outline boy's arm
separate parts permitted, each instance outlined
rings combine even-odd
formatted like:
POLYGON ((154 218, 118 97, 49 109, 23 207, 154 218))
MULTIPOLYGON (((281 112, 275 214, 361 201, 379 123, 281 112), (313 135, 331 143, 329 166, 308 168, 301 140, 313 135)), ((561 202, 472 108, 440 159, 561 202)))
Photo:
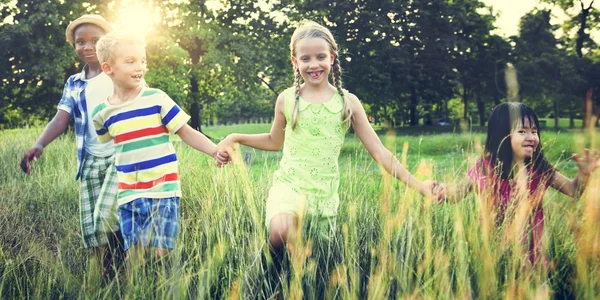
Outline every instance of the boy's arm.
POLYGON ((423 195, 427 197, 432 197, 433 193, 432 186, 435 187, 435 182, 428 181, 422 182, 410 173, 383 144, 371 126, 367 118, 366 114, 362 105, 356 96, 348 94, 351 103, 353 114, 353 119, 352 124, 354 131, 373 159, 389 173, 410 187, 416 189, 423 195))
POLYGON ((213 157, 215 157, 217 150, 216 145, 209 139, 203 134, 195 130, 185 123, 176 133, 184 142, 193 148, 204 153, 213 157))
POLYGON ((276 151, 280 150, 284 142, 285 136, 285 130, 286 122, 284 114, 284 98, 283 94, 280 94, 276 102, 274 120, 270 132, 263 134, 231 134, 219 144, 219 149, 232 151, 236 143, 251 147, 256 149, 272 151, 276 151))
POLYGON ((30 160, 36 160, 40 157, 43 151, 43 148, 49 144, 67 129, 70 118, 70 114, 66 111, 59 109, 53 119, 48 123, 43 132, 37 140, 32 147, 25 152, 21 162, 21 168, 25 173, 30 174, 30 160))

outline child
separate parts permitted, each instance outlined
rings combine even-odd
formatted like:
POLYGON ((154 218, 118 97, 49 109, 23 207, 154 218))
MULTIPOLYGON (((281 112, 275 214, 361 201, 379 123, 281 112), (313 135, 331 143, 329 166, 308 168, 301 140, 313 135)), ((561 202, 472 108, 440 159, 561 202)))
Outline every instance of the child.
POLYGON ((384 167, 386 171, 424 195, 430 197, 435 183, 431 181, 422 182, 410 174, 399 162, 390 151, 385 148, 370 125, 365 112, 357 97, 342 89, 340 62, 338 58, 338 47, 330 31, 326 28, 314 22, 304 22, 294 31, 290 44, 291 59, 295 76, 295 85, 280 94, 276 102, 274 120, 269 134, 231 134, 219 144, 219 149, 231 151, 236 143, 263 150, 277 151, 283 147, 283 156, 280 163, 280 168, 275 172, 266 207, 266 225, 269 230, 269 242, 276 261, 282 255, 285 244, 293 241, 287 236, 296 229, 303 211, 314 220, 324 225, 325 235, 332 231, 339 205, 339 175, 338 159, 347 129, 351 125, 359 138, 375 161, 384 167), (333 85, 328 80, 332 73, 333 85))
POLYGON ((115 163, 118 179, 118 213, 126 251, 140 242, 143 246, 128 254, 128 258, 136 260, 142 259, 141 255, 134 252, 144 251, 147 246, 154 247, 154 254, 156 258, 164 257, 174 247, 179 228, 179 205, 181 193, 176 154, 169 138, 169 133, 175 133, 186 143, 196 149, 214 157, 219 161, 225 161, 216 151, 216 145, 205 136, 186 124, 189 118, 170 97, 160 90, 145 87, 142 80, 146 70, 145 44, 141 38, 135 35, 110 33, 98 41, 97 53, 103 72, 107 74, 114 83, 114 92, 95 108, 93 114, 93 122, 101 142, 115 141, 115 163))
POLYGON ((78 164, 76 179, 81 179, 79 202, 80 202, 80 221, 84 248, 91 249, 99 260, 104 262, 103 276, 105 280, 112 278, 114 271, 123 255, 121 234, 116 219, 116 193, 117 189, 116 174, 113 163, 114 143, 99 144, 94 128, 91 123, 91 109, 112 93, 113 85, 109 77, 103 73, 96 55, 96 42, 112 29, 109 23, 100 15, 83 15, 69 24, 66 30, 66 38, 85 65, 80 73, 70 76, 64 87, 62 98, 58 105, 58 111, 34 145, 24 153, 21 163, 21 168, 28 175, 31 169, 30 162, 39 158, 45 147, 66 130, 71 116, 75 121, 75 128, 78 164), (104 222, 103 226, 94 226, 94 216, 102 216, 104 222))
POLYGON ((529 263, 534 264, 541 262, 546 266, 547 260, 542 251, 542 241, 544 222, 542 202, 545 191, 550 186, 568 196, 578 197, 583 193, 591 173, 599 166, 600 154, 597 150, 591 152, 586 149, 583 156, 573 155, 579 171, 574 179, 570 180, 554 169, 543 155, 539 132, 539 121, 532 109, 522 103, 506 102, 495 107, 488 120, 488 131, 483 156, 468 173, 468 178, 456 187, 446 187, 443 183, 439 186, 442 195, 453 201, 461 199, 475 186, 478 193, 491 198, 489 202, 496 212, 496 224, 508 224, 526 212, 530 221, 522 228, 528 233, 519 237, 524 246, 529 245, 529 263))

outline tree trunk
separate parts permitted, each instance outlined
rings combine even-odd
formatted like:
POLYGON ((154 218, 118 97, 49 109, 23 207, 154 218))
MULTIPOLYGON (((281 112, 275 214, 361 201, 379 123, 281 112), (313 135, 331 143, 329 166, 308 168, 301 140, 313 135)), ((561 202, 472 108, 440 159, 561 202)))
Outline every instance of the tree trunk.
POLYGON ((569 106, 569 128, 571 129, 575 128, 574 117, 574 111, 572 102, 569 106))
MULTIPOLYGON (((585 9, 583 2, 580 0, 581 9, 581 13, 579 17, 580 24, 579 28, 577 32, 576 45, 576 52, 578 57, 582 59, 583 55, 582 52, 583 44, 587 36, 585 32, 587 25, 587 18, 594 2, 595 1, 591 1, 590 5, 585 9)), ((583 113, 583 117, 582 128, 586 128, 588 121, 588 117, 592 111, 587 110, 592 108, 584 101, 583 113)))
POLYGON ((411 86, 411 93, 410 114, 410 125, 413 126, 418 126, 419 124, 418 113, 417 108, 418 102, 418 98, 416 88, 413 86, 411 86))
POLYGON ((425 106, 424 125, 432 125, 433 123, 433 119, 432 115, 433 115, 432 109, 432 105, 430 104, 428 104, 426 105, 425 106))
POLYGON ((469 94, 466 88, 463 87, 463 108, 463 120, 467 121, 468 111, 468 102, 469 94))
POLYGON ((592 7, 594 1, 591 2, 588 8, 584 8, 584 4, 580 0, 581 10, 582 8, 581 13, 579 17, 580 21, 580 26, 577 33, 576 46, 576 52, 578 56, 578 57, 582 58, 583 56, 582 52, 583 44, 586 38, 585 29, 586 31, 587 23, 587 18, 592 7))
POLYGON ((479 123, 481 127, 484 127, 485 125, 485 104, 481 96, 482 95, 477 94, 476 97, 477 101, 477 105, 479 117, 479 123))
POLYGON ((191 127, 202 133, 201 125, 200 114, 201 109, 199 93, 199 89, 196 72, 192 70, 190 78, 190 96, 192 97, 192 101, 190 113, 191 119, 191 127))

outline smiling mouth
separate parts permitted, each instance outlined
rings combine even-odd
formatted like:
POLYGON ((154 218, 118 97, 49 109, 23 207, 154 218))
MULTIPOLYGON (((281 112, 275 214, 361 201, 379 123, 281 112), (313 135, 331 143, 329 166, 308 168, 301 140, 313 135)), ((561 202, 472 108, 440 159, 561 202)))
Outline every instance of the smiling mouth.
POLYGON ((314 72, 308 72, 308 75, 312 78, 317 78, 324 72, 322 71, 316 71, 314 72))
POLYGON ((133 76, 132 77, 132 78, 137 79, 141 79, 142 77, 142 75, 135 75, 133 76))

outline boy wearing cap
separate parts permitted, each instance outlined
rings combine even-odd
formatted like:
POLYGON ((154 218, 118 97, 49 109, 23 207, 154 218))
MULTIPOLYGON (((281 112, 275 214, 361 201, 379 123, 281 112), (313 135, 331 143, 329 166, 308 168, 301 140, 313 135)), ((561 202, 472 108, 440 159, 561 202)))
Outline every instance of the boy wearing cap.
POLYGON ((84 15, 69 24, 66 30, 66 39, 74 48, 77 55, 85 64, 81 72, 69 77, 63 89, 63 95, 58 104, 58 111, 32 147, 25 152, 21 162, 21 169, 29 175, 31 167, 30 162, 38 159, 46 146, 66 130, 71 117, 74 118, 78 164, 76 180, 80 179, 80 221, 84 248, 90 249, 103 265, 103 278, 107 280, 112 279, 123 258, 122 239, 117 220, 116 209, 117 179, 114 164, 114 143, 99 143, 91 118, 92 109, 110 96, 114 89, 112 81, 102 70, 96 54, 96 42, 111 30, 110 24, 100 15, 84 15))

